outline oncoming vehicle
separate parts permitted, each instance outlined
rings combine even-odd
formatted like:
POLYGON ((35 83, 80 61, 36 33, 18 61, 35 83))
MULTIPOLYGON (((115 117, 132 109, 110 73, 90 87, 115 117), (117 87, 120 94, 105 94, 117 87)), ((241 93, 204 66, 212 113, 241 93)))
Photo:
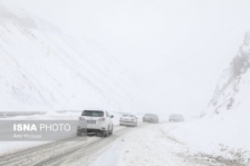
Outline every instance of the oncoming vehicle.
POLYGON ((172 122, 180 122, 184 121, 184 119, 182 115, 178 114, 173 114, 169 116, 169 121, 172 122))
POLYGON ((78 136, 82 135, 83 132, 92 132, 96 134, 97 135, 104 137, 111 135, 112 135, 113 131, 113 123, 112 121, 113 115, 110 116, 108 112, 104 110, 84 110, 79 118, 77 133, 78 136))
POLYGON ((133 127, 137 126, 138 122, 137 121, 138 118, 133 114, 123 114, 121 118, 120 119, 120 123, 119 121, 120 126, 135 126, 133 127))
POLYGON ((143 117, 143 122, 157 123, 159 123, 159 119, 157 115, 155 114, 145 114, 143 117))

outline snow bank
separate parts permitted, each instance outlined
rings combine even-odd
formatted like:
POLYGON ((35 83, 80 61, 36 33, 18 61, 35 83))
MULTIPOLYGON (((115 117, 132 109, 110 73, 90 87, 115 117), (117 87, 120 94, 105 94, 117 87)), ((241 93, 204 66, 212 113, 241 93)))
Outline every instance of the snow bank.
POLYGON ((192 147, 190 151, 194 154, 199 154, 199 153, 212 156, 216 158, 223 156, 223 160, 238 161, 238 164, 242 165, 246 165, 250 164, 250 146, 249 142, 250 138, 250 119, 249 121, 250 113, 249 109, 250 107, 250 70, 249 72, 250 63, 249 59, 250 55, 250 31, 245 34, 244 41, 239 50, 238 54, 232 61, 229 69, 225 70, 216 87, 214 95, 207 108, 202 113, 202 118, 196 121, 170 125, 165 129, 173 138, 186 144, 190 147, 192 147))

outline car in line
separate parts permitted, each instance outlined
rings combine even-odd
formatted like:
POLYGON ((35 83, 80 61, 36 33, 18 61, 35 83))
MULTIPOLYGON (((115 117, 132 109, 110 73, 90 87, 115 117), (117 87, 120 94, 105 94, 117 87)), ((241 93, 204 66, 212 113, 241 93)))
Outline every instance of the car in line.
POLYGON ((138 121, 137 121, 138 119, 135 114, 123 114, 121 118, 120 117, 119 125, 122 126, 132 126, 136 127, 138 125, 138 121))
POLYGON ((178 114, 171 114, 169 117, 169 122, 183 122, 184 121, 184 117, 182 115, 178 114))
POLYGON ((7 118, 6 112, 5 114, 1 115, 0 118, 7 118))
POLYGON ((79 118, 77 130, 77 136, 81 136, 84 132, 85 134, 92 133, 93 133, 99 136, 104 137, 111 135, 112 135, 113 131, 113 125, 112 118, 114 117, 113 115, 109 115, 108 111, 104 110, 97 110, 93 109, 95 110, 84 110, 79 118))
POLYGON ((155 114, 145 114, 143 117, 143 122, 155 123, 159 123, 159 119, 157 115, 155 114))

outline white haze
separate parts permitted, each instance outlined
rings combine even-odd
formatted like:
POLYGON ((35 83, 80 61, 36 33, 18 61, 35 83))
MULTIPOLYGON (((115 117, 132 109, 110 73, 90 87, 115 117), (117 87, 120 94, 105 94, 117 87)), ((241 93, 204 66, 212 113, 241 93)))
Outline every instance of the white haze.
POLYGON ((133 95, 144 96, 144 104, 154 112, 180 112, 184 114, 198 114, 204 108, 211 97, 217 81, 222 72, 228 65, 237 52, 242 40, 244 34, 250 27, 250 3, 246 0, 239 0, 235 1, 221 0, 202 1, 198 0, 136 0, 131 0, 121 1, 109 0, 105 1, 99 0, 9 0, 8 2, 20 9, 28 11, 30 15, 34 14, 58 26, 62 32, 70 36, 85 39, 94 43, 97 49, 102 52, 105 52, 118 61, 121 66, 132 81, 136 86, 136 91, 133 95))

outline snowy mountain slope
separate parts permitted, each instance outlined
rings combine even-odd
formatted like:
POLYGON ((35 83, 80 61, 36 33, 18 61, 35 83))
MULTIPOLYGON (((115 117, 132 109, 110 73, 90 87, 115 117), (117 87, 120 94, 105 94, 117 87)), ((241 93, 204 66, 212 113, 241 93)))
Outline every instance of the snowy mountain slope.
POLYGON ((229 69, 225 70, 217 85, 212 99, 209 104, 208 109, 203 112, 203 116, 205 115, 209 116, 215 114, 221 114, 237 110, 237 112, 245 114, 249 113, 248 108, 249 110, 250 105, 249 101, 250 97, 250 74, 249 70, 250 64, 249 60, 250 52, 250 30, 245 35, 243 43, 240 47, 237 54, 232 61, 229 69))
POLYGON ((94 42, 80 38, 72 38, 60 32, 60 28, 40 18, 26 14, 25 11, 18 10, 13 7, 0 5, 0 70, 0 100, 1 102, 0 107, 1 111, 55 110, 56 109, 81 109, 87 107, 103 107, 115 110, 131 109, 133 101, 130 97, 134 89, 131 84, 129 79, 125 77, 121 68, 116 63, 114 59, 96 46, 94 42))
POLYGON ((243 43, 240 48, 238 53, 232 61, 229 68, 225 70, 217 85, 214 95, 207 108, 202 113, 202 117, 197 120, 193 121, 166 126, 164 130, 174 139, 178 140, 189 147, 186 153, 189 155, 206 160, 206 158, 213 158, 218 161, 222 161, 228 164, 224 165, 236 165, 249 166, 250 162, 250 147, 249 143, 250 137, 249 131, 250 121, 249 122, 250 112, 249 110, 250 106, 250 74, 249 70, 250 40, 250 32, 248 31, 245 35, 243 43))

